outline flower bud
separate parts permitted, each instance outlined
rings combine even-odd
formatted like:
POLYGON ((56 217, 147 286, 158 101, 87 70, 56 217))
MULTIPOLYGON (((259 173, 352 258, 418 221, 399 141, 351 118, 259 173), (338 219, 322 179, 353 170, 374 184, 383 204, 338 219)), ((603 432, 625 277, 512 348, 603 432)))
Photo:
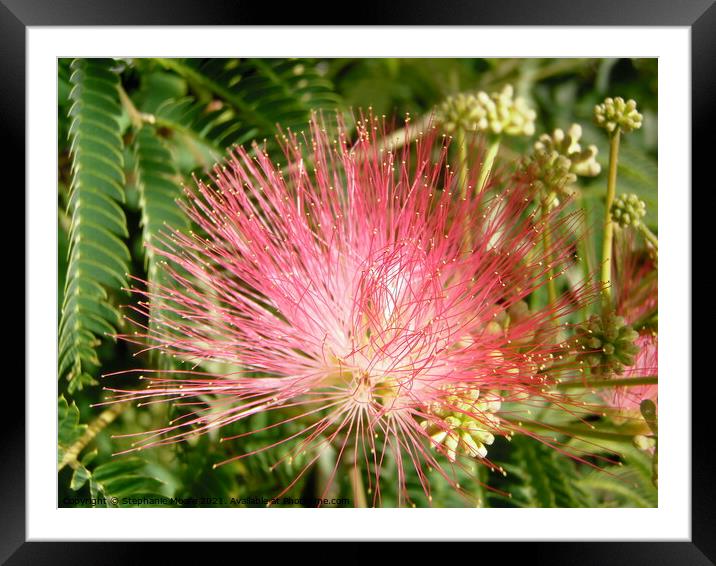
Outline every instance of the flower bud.
POLYGON ((656 444, 656 440, 652 437, 648 437, 644 435, 636 435, 633 439, 633 443, 636 448, 642 451, 648 451, 654 449, 656 444))
POLYGON ((646 206, 644 202, 638 198, 637 194, 627 194, 623 195, 619 195, 612 204, 611 211, 612 219, 620 226, 624 228, 629 226, 638 227, 646 213, 646 206))
POLYGON ((639 334, 621 317, 612 313, 602 316, 594 315, 588 321, 577 326, 575 333, 575 345, 577 349, 577 358, 588 365, 593 373, 607 376, 614 374, 622 375, 626 366, 634 365, 636 355, 639 351, 639 347, 635 342, 639 334))
POLYGON ((514 136, 530 136, 534 134, 534 121, 536 117, 536 112, 528 106, 525 100, 520 97, 514 98, 514 88, 510 85, 506 85, 502 91, 493 93, 489 95, 482 91, 475 94, 461 93, 447 98, 440 107, 438 113, 440 119, 446 132, 450 133, 459 129, 463 131, 475 131, 488 132, 496 135, 503 134, 514 136))
POLYGON ((551 135, 542 134, 534 145, 533 153, 527 166, 527 170, 535 179, 538 189, 543 191, 547 194, 554 193, 558 196, 568 196, 572 192, 571 185, 576 182, 578 176, 597 176, 602 169, 596 159, 598 151, 595 145, 591 145, 583 150, 579 143, 582 133, 582 127, 577 124, 573 124, 566 133, 561 129, 555 129, 551 135))
POLYGON ((605 99, 603 103, 599 104, 594 107, 594 120, 597 125, 605 129, 608 133, 612 134, 618 129, 623 132, 627 133, 642 127, 643 117, 637 110, 637 106, 635 101, 631 99, 625 102, 623 98, 619 97, 613 98, 610 97, 605 99))
POLYGON ((430 409, 435 417, 421 422, 421 427, 425 429, 435 448, 439 447, 453 463, 459 453, 475 458, 484 458, 487 454, 487 446, 491 445, 495 438, 493 432, 499 429, 500 419, 494 414, 502 408, 499 396, 489 393, 481 395, 477 388, 460 387, 456 385, 445 389, 447 395, 433 404, 430 409))

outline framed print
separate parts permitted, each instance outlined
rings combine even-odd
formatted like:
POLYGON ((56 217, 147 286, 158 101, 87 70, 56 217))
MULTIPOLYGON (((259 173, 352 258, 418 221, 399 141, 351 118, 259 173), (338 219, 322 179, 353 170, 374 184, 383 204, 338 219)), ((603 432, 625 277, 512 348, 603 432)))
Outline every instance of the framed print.
MULTIPOLYGON (((711 563, 714 557, 708 384, 692 378, 691 275, 692 173, 705 169, 711 110, 714 7, 698 1, 677 12, 661 2, 536 9, 514 2, 482 11, 466 5, 400 13, 394 4, 381 17, 358 12, 352 25, 265 25, 256 6, 236 17, 221 6, 177 4, 170 19, 156 7, 6 4, 3 13, 4 109, 10 137, 8 167, 26 188, 26 361, 24 449, 19 423, 7 430, 2 488, 8 522, 0 548, 9 563, 47 563, 84 556, 109 564, 135 552, 125 541, 493 541, 484 551, 497 554, 507 541, 520 541, 557 563, 711 563)), ((7 398, 22 394, 14 381, 7 398)))

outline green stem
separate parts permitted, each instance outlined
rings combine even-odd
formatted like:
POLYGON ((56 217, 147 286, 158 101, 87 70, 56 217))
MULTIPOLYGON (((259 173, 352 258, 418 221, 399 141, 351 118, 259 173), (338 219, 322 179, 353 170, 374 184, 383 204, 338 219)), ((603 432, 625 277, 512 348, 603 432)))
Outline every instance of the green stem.
POLYGON ((138 130, 142 127, 144 120, 142 114, 137 109, 122 86, 118 86, 120 102, 125 109, 134 128, 138 130))
POLYGON ((353 493, 354 503, 355 508, 367 508, 367 501, 360 468, 355 464, 349 467, 349 478, 353 493))
POLYGON ((100 414, 87 428, 85 432, 65 453, 62 460, 58 465, 58 471, 62 470, 67 464, 74 469, 78 468, 78 463, 77 459, 82 450, 94 439, 97 434, 116 419, 129 405, 128 403, 122 403, 111 406, 100 414))
MULTIPOLYGON (((582 265, 582 272, 585 281, 590 281, 593 276, 593 265, 592 258, 591 240, 585 237, 577 238, 579 260, 582 265)), ((584 320, 589 319, 591 302, 587 301, 582 301, 581 311, 584 320)), ((584 197, 580 190, 577 197, 577 202, 579 207, 586 212, 588 212, 584 204, 584 197)))
POLYGON ((500 135, 493 137, 490 143, 481 168, 478 180, 477 189, 478 194, 482 192, 487 182, 487 180, 491 172, 500 144, 501 138, 500 135))
POLYGON ((487 491, 486 487, 489 480, 487 473, 487 466, 474 463, 473 466, 476 466, 476 485, 474 494, 477 500, 476 507, 481 508, 489 507, 487 500, 487 491))
POLYGON ((458 178, 460 195, 463 200, 467 198, 468 192, 469 173, 468 168, 468 160, 467 137, 465 131, 461 128, 456 129, 456 140, 458 147, 458 178))
POLYGON ((653 246, 658 253, 658 238, 643 222, 639 224, 639 229, 642 234, 649 244, 653 246))
MULTIPOLYGON (((461 128, 457 128, 456 133, 456 139, 458 154, 457 162, 458 174, 458 183, 461 199, 465 200, 469 197, 468 191, 470 190, 469 183, 468 155, 467 136, 466 132, 461 128)), ((469 229, 465 231, 464 240, 465 249, 469 250, 472 249, 473 239, 472 231, 469 229)), ((468 216, 465 220, 466 226, 472 227, 472 219, 468 216)))
POLYGON ((542 217, 544 224, 542 231, 542 243, 544 250, 544 257, 547 264, 547 288, 549 304, 554 304, 557 298, 556 287, 554 279, 554 270, 552 265, 551 250, 552 243, 551 238, 551 234, 546 224, 546 221, 548 213, 548 205, 547 198, 543 198, 541 205, 542 217))
POLYGON ((658 383, 658 376, 647 376, 631 378, 607 379, 594 380, 584 382, 576 380, 557 384, 554 389, 562 390, 580 388, 590 389, 616 387, 626 387, 644 385, 652 385, 658 383))
POLYGON ((604 440, 608 440, 616 442, 622 442, 631 444, 633 442, 634 434, 624 434, 609 432, 604 432, 586 428, 579 426, 552 426, 535 422, 525 423, 511 422, 518 427, 524 429, 537 431, 544 430, 557 434, 561 434, 578 438, 591 438, 604 440))
POLYGON ((610 138, 609 166, 607 192, 605 206, 605 217, 602 253, 601 276, 600 280, 603 286, 603 299, 602 304, 603 310, 608 310, 611 306, 611 300, 612 296, 611 287, 611 277, 612 255, 614 226, 611 213, 611 209, 616 193, 617 167, 620 138, 620 130, 616 129, 610 138))

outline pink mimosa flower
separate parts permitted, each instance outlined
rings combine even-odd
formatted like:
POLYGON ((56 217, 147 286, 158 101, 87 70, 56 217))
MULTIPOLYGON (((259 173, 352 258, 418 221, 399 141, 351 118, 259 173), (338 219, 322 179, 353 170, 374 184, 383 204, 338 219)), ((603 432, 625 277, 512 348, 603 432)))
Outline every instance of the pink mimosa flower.
MULTIPOLYGON (((605 392, 603 396, 609 405, 617 409, 619 417, 640 420, 640 403, 645 400, 657 401, 658 386, 654 384, 640 385, 614 388, 605 392)), ((636 343, 640 349, 632 366, 628 366, 619 378, 638 378, 658 375, 658 339, 656 333, 643 333, 637 338, 636 343)))
POLYGON ((625 318, 628 323, 633 325, 645 322, 646 318, 656 313, 658 306, 658 272, 654 261, 649 255, 646 249, 638 247, 635 236, 631 231, 627 232, 622 231, 615 247, 615 259, 613 272, 617 313, 625 318))
MULTIPOLYGON (((658 305, 658 281, 656 267, 645 249, 638 248, 632 232, 622 232, 616 247, 616 257, 614 273, 617 313, 625 318, 627 323, 637 325, 645 323, 648 318, 655 313, 658 305)), ((603 397, 609 406, 617 410, 616 417, 619 422, 644 423, 640 410, 640 404, 644 400, 658 401, 658 384, 641 385, 615 388, 604 391, 603 397)), ((658 337, 654 330, 642 329, 635 343, 640 348, 633 365, 626 368, 621 378, 642 378, 658 376, 658 337)))
MULTIPOLYGON (((430 489, 425 470, 434 468, 459 489, 449 469, 470 458, 492 465, 486 455, 495 437, 522 432, 531 408, 558 395, 545 387, 544 367, 560 357, 562 318, 594 291, 584 287, 541 310, 528 310, 522 300, 545 284, 549 273, 560 273, 573 262, 574 229, 581 218, 564 214, 543 219, 534 210, 530 180, 514 174, 504 188, 489 187, 478 196, 472 188, 464 198, 446 159, 447 148, 433 128, 396 152, 379 147, 383 126, 372 118, 358 121, 354 141, 342 125, 333 137, 315 120, 310 136, 283 135, 287 166, 283 170, 256 146, 254 155, 238 147, 216 171, 212 182, 187 191, 186 211, 198 228, 190 234, 173 233, 161 250, 172 285, 134 291, 145 299, 133 308, 151 320, 142 331, 122 338, 176 357, 187 369, 147 372, 148 388, 138 391, 115 389, 115 400, 171 401, 190 410, 164 428, 147 434, 135 447, 172 443, 233 423, 260 412, 276 416, 269 428, 303 423, 299 433, 289 433, 274 445, 290 446, 286 458, 302 453, 308 460, 299 477, 332 445, 338 454, 331 481, 341 460, 352 461, 367 477, 374 504, 380 504, 380 478, 389 458, 396 466, 403 504, 406 497, 405 466, 413 466, 427 495, 430 489), (552 247, 544 252, 542 231, 551 230, 552 247)), ((221 439, 235 442, 238 460, 261 450, 241 452, 243 436, 221 439)), ((471 172, 473 188, 478 171, 471 172)))

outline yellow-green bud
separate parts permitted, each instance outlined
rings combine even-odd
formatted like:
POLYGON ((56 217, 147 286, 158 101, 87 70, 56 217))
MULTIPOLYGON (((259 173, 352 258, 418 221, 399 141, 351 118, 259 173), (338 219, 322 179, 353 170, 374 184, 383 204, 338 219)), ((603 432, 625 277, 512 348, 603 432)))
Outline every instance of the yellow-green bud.
POLYGON ((620 226, 624 228, 629 226, 638 227, 646 213, 646 206, 644 202, 638 198, 637 194, 627 194, 623 195, 619 195, 612 204, 611 213, 613 220, 620 226))
POLYGON ((611 134, 619 130, 626 133, 642 127, 643 117, 637 110, 637 103, 632 99, 625 101, 620 97, 614 98, 606 98, 603 103, 599 104, 594 107, 594 120, 597 125, 605 129, 611 134))
POLYGON ((487 454, 487 447, 493 443, 495 438, 493 432, 497 431, 500 425, 500 419, 495 414, 501 408, 501 402, 498 396, 488 393, 481 395, 478 389, 459 386, 453 386, 445 389, 445 397, 433 403, 429 409, 433 416, 429 419, 421 422, 421 427, 425 429, 431 440, 433 447, 440 446, 449 460, 454 463, 459 452, 474 458, 484 458, 487 454))
POLYGON ((576 326, 574 341, 578 360, 588 365, 595 374, 608 376, 615 374, 621 375, 626 367, 634 364, 635 358, 639 351, 639 347, 635 342, 639 334, 621 317, 611 312, 603 316, 593 315, 588 321, 576 326))
POLYGON ((650 437, 643 435, 636 435, 633 439, 633 443, 636 448, 643 451, 647 451, 655 448, 656 444, 656 438, 650 437))
MULTIPOLYGON (((537 151, 527 161, 526 170, 536 189, 545 195, 568 196, 572 193, 571 187, 577 180, 576 174, 571 171, 571 160, 553 149, 537 151)), ((556 200, 549 205, 557 204, 556 200)))
POLYGON ((475 131, 516 136, 530 136, 534 134, 534 121, 536 117, 536 112, 528 106, 525 100, 520 97, 514 98, 514 88, 510 85, 506 85, 502 91, 488 95, 484 90, 474 94, 470 93, 461 93, 447 98, 439 108, 438 115, 446 132, 450 133, 459 129, 463 131, 475 131))
POLYGON ((583 150, 579 143, 582 133, 581 127, 574 123, 566 133, 561 129, 554 130, 552 135, 546 134, 541 135, 533 147, 533 151, 526 164, 526 171, 532 177, 535 187, 542 192, 546 205, 550 207, 558 204, 559 198, 571 195, 573 191, 572 185, 576 182, 578 176, 596 176, 602 169, 595 159, 598 152, 596 146, 591 145, 583 150))
POLYGON ((602 168, 596 160, 598 150, 595 145, 590 145, 583 150, 579 142, 582 135, 582 127, 578 124, 572 124, 566 133, 561 129, 555 129, 551 135, 543 133, 534 145, 535 153, 555 151, 570 160, 570 170, 574 175, 592 177, 598 175, 602 168))

